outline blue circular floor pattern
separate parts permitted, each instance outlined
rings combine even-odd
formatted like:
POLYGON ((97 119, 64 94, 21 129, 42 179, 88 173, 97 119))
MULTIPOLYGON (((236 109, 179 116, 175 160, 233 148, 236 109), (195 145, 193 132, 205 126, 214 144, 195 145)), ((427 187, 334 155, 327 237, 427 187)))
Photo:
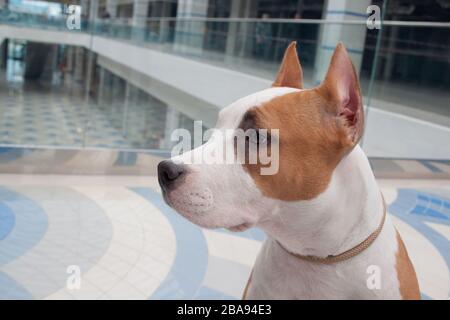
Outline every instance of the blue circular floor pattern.
POLYGON ((0 186, 0 203, 3 208, 14 214, 14 219, 15 223, 13 228, 8 230, 8 234, 0 243, 0 266, 22 255, 39 242, 47 230, 48 222, 47 216, 42 208, 32 200, 16 192, 0 186))
POLYGON ((0 300, 30 300, 34 297, 24 288, 12 278, 5 273, 0 271, 0 300))
MULTIPOLYGON (((202 230, 182 217, 164 203, 161 195, 149 188, 139 187, 130 189, 154 205, 167 219, 173 229, 176 239, 176 253, 174 262, 165 279, 149 299, 163 299, 224 298, 223 293, 204 286, 203 283, 208 266, 209 253, 207 243, 202 230)), ((23 255, 40 241, 46 232, 48 224, 48 218, 42 207, 38 203, 18 192, 4 187, 0 187, 0 267, 23 255)), ((428 222, 450 226, 450 198, 444 193, 431 190, 398 189, 397 198, 389 207, 389 212, 407 223, 419 232, 433 244, 442 256, 450 271, 450 241, 444 236, 426 224, 428 222)), ((28 286, 29 291, 5 272, 0 271, 0 299, 31 299, 33 290, 28 286)), ((68 191, 57 195, 65 199, 69 199, 75 204, 84 203, 81 198, 68 191)), ((92 210, 88 210, 83 206, 87 218, 99 210, 92 204, 92 210)), ((249 234, 245 236, 259 241, 263 239, 263 234, 249 234)), ((99 251, 104 253, 109 243, 109 239, 99 251)), ((110 227, 106 226, 102 233, 111 233, 110 227)), ((91 221, 93 227, 98 225, 98 218, 91 221)), ((106 214, 102 220, 102 225, 107 225, 106 214)), ((96 258, 89 262, 89 266, 99 258, 96 254, 96 258)))
POLYGON ((206 240, 201 229, 179 215, 175 211, 165 204, 161 196, 149 188, 138 187, 130 189, 143 197, 159 209, 166 217, 170 223, 174 231, 176 238, 176 257, 169 273, 166 278, 152 295, 149 299, 191 299, 198 296, 198 292, 202 289, 202 284, 206 271, 208 263, 208 250, 206 240))
MULTIPOLYGON (((30 199, 18 193, 0 186, 0 266, 5 264, 24 254, 31 248, 38 243, 45 233, 47 228, 48 223, 46 215, 40 206, 30 199)), ((32 295, 18 283, 5 273, 0 271, 0 299, 33 299, 32 295)))
POLYGON ((0 187, 0 216, 4 221, 8 220, 9 227, 1 228, 0 233, 6 235, 0 243, 0 286, 4 283, 10 284, 16 290, 0 291, 0 299, 12 296, 24 299, 33 298, 42 299, 65 287, 67 279, 67 265, 76 264, 85 272, 95 265, 108 249, 110 245, 113 232, 111 222, 108 216, 98 205, 95 201, 71 188, 61 187, 26 187, 14 190, 0 187), (52 224, 52 229, 47 230, 49 219, 52 224), (14 218, 14 224, 11 223, 11 213, 14 218), (20 284, 27 288, 21 288, 20 284))
POLYGON ((1 202, 0 203, 0 241, 4 240, 7 236, 12 230, 14 226, 15 222, 15 217, 11 209, 5 205, 1 202))
POLYGON ((450 199, 424 191, 412 189, 398 189, 397 199, 389 206, 389 212, 401 219, 413 227, 426 237, 438 250, 446 262, 450 271, 450 241, 424 223, 429 222, 450 226, 450 199))
MULTIPOLYGON (((389 206, 389 212, 407 223, 418 231, 432 243, 444 259, 450 271, 450 241, 444 236, 426 224, 426 222, 450 226, 450 198, 427 191, 412 189, 397 189, 397 199, 389 206)), ((422 294, 424 299, 427 297, 422 294)))

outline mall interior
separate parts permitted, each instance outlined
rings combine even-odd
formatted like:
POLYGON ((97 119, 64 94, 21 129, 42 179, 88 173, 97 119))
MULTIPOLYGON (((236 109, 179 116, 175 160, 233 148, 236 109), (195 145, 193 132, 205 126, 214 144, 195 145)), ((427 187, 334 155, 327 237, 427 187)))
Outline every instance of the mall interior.
POLYGON ((340 40, 344 43, 359 75, 365 110, 365 132, 360 144, 367 155, 388 205, 388 213, 401 233, 417 273, 423 299, 450 299, 450 0, 62 0, 58 1, 0 0, 0 299, 240 299, 257 254, 266 235, 256 227, 240 234, 220 229, 208 230, 197 227, 180 216, 163 202, 156 175, 157 163, 169 156, 175 142, 171 137, 172 131, 182 128, 193 131, 195 121, 201 121, 204 128, 214 127, 219 111, 237 99, 271 86, 287 45, 295 39, 303 70, 305 87, 312 88, 323 80, 334 48, 340 40), (380 8, 379 24, 369 28, 370 5, 380 8), (71 284, 74 269, 81 276, 80 285, 74 288, 71 284))

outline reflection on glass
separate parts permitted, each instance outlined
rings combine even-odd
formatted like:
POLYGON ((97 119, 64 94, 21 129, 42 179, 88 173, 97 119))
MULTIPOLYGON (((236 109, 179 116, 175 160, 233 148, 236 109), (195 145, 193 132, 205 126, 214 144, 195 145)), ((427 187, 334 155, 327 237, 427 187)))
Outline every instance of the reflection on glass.
POLYGON ((0 144, 22 145, 65 146, 82 146, 83 119, 84 91, 83 86, 67 75, 70 71, 67 62, 67 53, 70 48, 58 45, 20 41, 11 39, 3 41, 3 46, 7 47, 6 63, 0 74, 0 144))
POLYGON ((385 26, 383 30, 381 47, 379 57, 378 67, 375 71, 376 76, 373 85, 373 105, 386 110, 403 113, 408 115, 448 126, 450 126, 450 61, 449 57, 450 49, 450 44, 448 40, 450 36, 450 28, 385 26))

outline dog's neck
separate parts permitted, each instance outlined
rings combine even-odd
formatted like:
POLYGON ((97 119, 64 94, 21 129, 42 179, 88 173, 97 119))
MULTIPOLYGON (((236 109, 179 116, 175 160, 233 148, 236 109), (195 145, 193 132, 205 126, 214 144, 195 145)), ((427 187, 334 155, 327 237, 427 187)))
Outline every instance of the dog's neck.
POLYGON ((354 150, 343 159, 336 168, 327 189, 317 197, 311 200, 280 204, 269 217, 258 225, 270 236, 275 239, 284 247, 291 252, 306 255, 312 255, 322 257, 339 254, 357 245, 370 235, 378 226, 382 218, 383 212, 382 198, 367 158, 358 145, 354 150))

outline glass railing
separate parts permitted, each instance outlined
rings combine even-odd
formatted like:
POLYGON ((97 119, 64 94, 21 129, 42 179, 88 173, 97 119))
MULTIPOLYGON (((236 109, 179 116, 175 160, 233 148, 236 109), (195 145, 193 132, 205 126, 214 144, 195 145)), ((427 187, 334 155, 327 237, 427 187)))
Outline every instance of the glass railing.
POLYGON ((388 24, 383 27, 380 47, 377 53, 377 64, 373 72, 374 76, 371 94, 372 105, 382 109, 401 113, 405 107, 409 108, 408 113, 412 116, 444 125, 450 128, 450 44, 448 40, 450 36, 450 26, 438 27, 388 24), (426 116, 425 111, 433 113, 435 117, 426 116))
MULTIPOLYGON (((128 20, 106 21, 96 21, 93 34, 110 37, 147 45, 156 49, 223 66, 240 71, 269 79, 273 78, 286 47, 294 38, 298 43, 298 49, 302 56, 302 65, 308 75, 312 75, 321 24, 254 21, 250 19, 239 21, 228 21, 224 19, 194 19, 194 20, 166 18, 167 19, 148 19, 145 26, 131 26, 132 22, 128 20)), ((351 26, 355 29, 365 30, 365 26, 351 26)), ((305 80, 313 82, 312 78, 305 80)))
MULTIPOLYGON (((0 24, 5 24, 23 27, 27 27, 41 29, 68 30, 67 21, 67 16, 59 15, 53 15, 53 16, 30 13, 22 12, 11 11, 4 9, 0 9, 0 24)), ((86 32, 89 28, 89 22, 84 19, 80 19, 80 28, 74 28, 70 31, 81 31, 86 32)))
MULTIPOLYGON (((447 152, 434 152, 431 144, 437 140, 441 141, 450 128, 450 46, 446 39, 450 38, 450 23, 383 22, 381 30, 367 28, 365 21, 336 21, 314 20, 191 18, 187 19, 167 18, 150 18, 137 25, 130 19, 98 19, 90 24, 84 21, 80 31, 89 33, 93 36, 122 41, 155 50, 185 57, 269 80, 273 79, 286 47, 292 40, 296 40, 303 69, 306 88, 317 85, 323 77, 334 47, 339 40, 344 42, 358 71, 365 104, 368 108, 367 131, 363 144, 369 154, 376 156, 391 153, 392 157, 403 157, 409 154, 419 157, 408 145, 414 146, 417 141, 431 147, 422 156, 426 158, 447 158, 447 152), (384 149, 379 145, 388 143, 393 145, 384 149), (390 121, 399 123, 390 125, 388 130, 385 125, 390 121), (398 140, 404 138, 404 148, 398 148, 403 143, 398 140), (415 126, 416 119, 420 125, 415 126), (398 132, 389 130, 396 128, 398 132)), ((80 86, 83 107, 75 123, 76 139, 59 141, 59 145, 129 149, 167 148, 170 144, 167 122, 172 122, 172 126, 183 124, 188 128, 193 120, 199 120, 183 114, 183 110, 172 110, 165 102, 153 97, 135 82, 131 83, 119 73, 110 70, 93 57, 90 73, 91 79, 80 86)), ((0 15, 0 23, 16 26, 67 31, 66 17, 51 18, 2 11, 0 15)), ((77 82, 74 68, 62 70, 65 83, 77 82)), ((60 55, 67 67, 69 50, 79 52, 78 48, 66 46, 60 55)), ((84 69, 89 69, 86 57, 84 64, 84 69)), ((16 144, 24 144, 24 140, 17 140, 16 144)), ((76 53, 70 53, 76 59, 76 53)))
POLYGON ((310 86, 315 85, 320 79, 321 56, 326 55, 322 63, 326 66, 330 55, 320 51, 331 51, 338 40, 343 40, 352 56, 359 66, 361 86, 366 99, 370 85, 372 85, 373 102, 387 101, 376 105, 386 110, 391 103, 399 102, 405 106, 425 111, 429 110, 450 118, 449 95, 450 46, 446 40, 450 35, 450 23, 445 23, 414 25, 409 23, 385 24, 381 33, 377 30, 368 30, 365 22, 296 21, 271 19, 272 21, 246 19, 242 21, 227 21, 227 19, 210 19, 184 20, 168 18, 166 19, 148 19, 145 27, 132 26, 130 20, 106 21, 97 21, 94 30, 95 34, 149 45, 160 50, 189 57, 266 78, 272 79, 280 63, 284 50, 293 39, 297 41, 306 83, 310 86), (334 28, 346 28, 337 39, 321 39, 320 33, 334 28), (381 43, 377 49, 377 39, 381 35, 381 43), (438 95, 438 101, 432 97, 433 93, 438 95), (346 34, 352 35, 346 39, 346 34))

